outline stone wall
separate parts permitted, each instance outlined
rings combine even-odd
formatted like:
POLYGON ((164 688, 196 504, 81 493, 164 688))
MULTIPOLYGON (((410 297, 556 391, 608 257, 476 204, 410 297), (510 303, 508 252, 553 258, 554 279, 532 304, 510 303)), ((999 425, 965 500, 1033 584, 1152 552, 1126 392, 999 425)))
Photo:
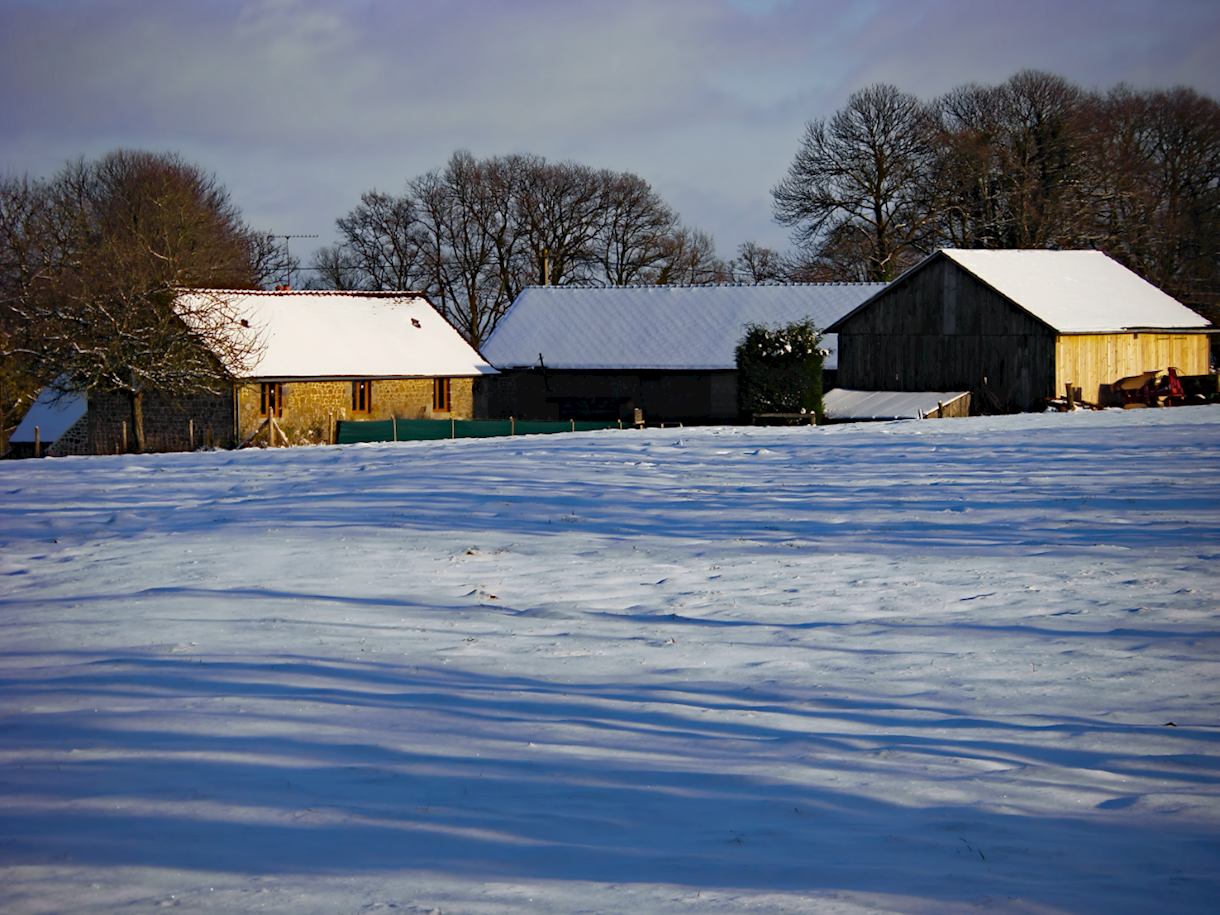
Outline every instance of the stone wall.
POLYGON ((74 455, 85 455, 89 453, 88 448, 89 439, 88 432, 88 411, 86 414, 76 421, 62 436, 46 449, 46 456, 55 457, 74 455))
MULTIPOLYGON (((436 418, 465 420, 473 418, 473 378, 451 378, 450 383, 451 412, 433 412, 433 378, 407 378, 403 379, 373 379, 372 384, 371 410, 366 413, 352 413, 352 382, 348 380, 320 381, 286 381, 281 383, 281 414, 276 421, 293 445, 328 442, 334 422, 347 420, 424 419, 436 418)), ((238 388, 238 403, 240 440, 244 440, 261 426, 266 417, 261 414, 261 383, 249 383, 238 388)))
MULTIPOLYGON (((149 394, 143 399, 143 414, 148 451, 158 452, 190 450, 191 444, 191 429, 193 420, 195 447, 233 447, 232 399, 226 394, 204 394, 172 399, 149 394)), ((86 452, 90 454, 113 454, 123 451, 124 423, 128 447, 135 448, 130 402, 127 397, 117 394, 95 394, 89 397, 86 452)))

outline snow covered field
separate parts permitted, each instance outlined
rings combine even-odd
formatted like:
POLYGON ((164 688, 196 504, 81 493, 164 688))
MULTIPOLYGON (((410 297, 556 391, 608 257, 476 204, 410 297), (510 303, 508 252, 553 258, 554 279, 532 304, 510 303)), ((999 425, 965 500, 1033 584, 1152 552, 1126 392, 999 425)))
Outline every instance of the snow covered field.
POLYGON ((0 474, 0 907, 5 913, 191 911, 524 913, 528 912, 1057 913, 1213 912, 1220 888, 1220 407, 787 429, 701 428, 245 452, 4 462, 0 474))

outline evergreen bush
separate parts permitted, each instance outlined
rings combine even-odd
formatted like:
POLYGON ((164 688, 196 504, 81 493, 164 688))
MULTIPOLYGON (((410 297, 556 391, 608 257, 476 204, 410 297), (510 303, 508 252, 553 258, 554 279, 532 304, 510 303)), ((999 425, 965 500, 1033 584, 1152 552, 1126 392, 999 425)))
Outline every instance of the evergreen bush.
POLYGON ((765 413, 813 414, 819 424, 823 417, 822 392, 822 370, 824 358, 828 351, 820 348, 822 334, 809 317, 784 325, 746 324, 744 337, 736 348, 739 408, 743 416, 765 413))

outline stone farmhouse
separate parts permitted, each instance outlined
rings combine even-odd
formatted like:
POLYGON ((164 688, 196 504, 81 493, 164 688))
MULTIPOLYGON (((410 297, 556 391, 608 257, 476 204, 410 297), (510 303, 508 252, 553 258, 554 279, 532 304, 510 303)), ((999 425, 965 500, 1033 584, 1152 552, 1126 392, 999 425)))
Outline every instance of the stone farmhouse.
POLYGON ((278 291, 239 293, 233 304, 262 335, 263 349, 256 365, 240 379, 235 392, 235 430, 239 443, 255 432, 265 420, 272 417, 292 442, 328 440, 338 420, 427 419, 474 419, 476 380, 496 373, 421 294, 389 292, 278 291))
MULTIPOLYGON (((359 419, 473 418, 478 380, 496 373, 421 294, 396 292, 197 290, 183 296, 223 296, 261 343, 256 363, 224 393, 170 399, 151 392, 144 398, 144 419, 149 449, 159 452, 204 446, 233 447, 262 432, 262 441, 305 443, 331 441, 337 421, 359 419)), ((60 429, 53 423, 41 431, 44 454, 113 454, 127 449, 131 409, 125 396, 100 394, 89 397, 86 410, 80 397, 65 401, 82 408, 69 429, 60 429)), ((33 429, 21 453, 33 451, 33 429)), ((50 413, 44 404, 39 416, 50 413)))

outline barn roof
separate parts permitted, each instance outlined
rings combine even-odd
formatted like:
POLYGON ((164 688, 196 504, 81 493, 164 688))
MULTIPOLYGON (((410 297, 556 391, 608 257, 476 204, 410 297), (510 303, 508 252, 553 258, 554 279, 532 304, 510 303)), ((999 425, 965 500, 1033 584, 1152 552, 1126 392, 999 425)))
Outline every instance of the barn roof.
POLYGON ((36 429, 43 448, 48 447, 62 436, 86 413, 87 401, 85 397, 74 394, 57 395, 53 388, 47 387, 41 391, 9 439, 9 443, 34 443, 36 429))
POLYGON ((944 254, 1054 329, 1064 333, 1114 332, 1142 329, 1180 329, 1208 327, 1210 322, 1102 252, 1089 250, 1067 251, 1031 250, 1001 251, 946 249, 944 254))
MULTIPOLYGON (((772 284, 685 286, 567 287, 529 287, 521 292, 482 350, 484 357, 498 367, 537 365, 540 353, 547 368, 599 370, 722 370, 735 368, 735 350, 747 324, 785 324, 808 317, 822 329, 852 310, 885 284, 772 284)), ((835 368, 834 337, 825 340, 832 353, 825 368, 835 368)))
POLYGON ((496 373, 420 293, 366 293, 358 292, 201 290, 182 294, 184 299, 193 296, 224 296, 231 311, 244 316, 263 341, 263 352, 254 367, 242 375, 251 378, 370 378, 428 376, 470 376, 496 373))
POLYGON ((941 249, 911 270, 912 274, 939 257, 948 258, 1058 333, 1109 333, 1144 330, 1185 330, 1210 328, 1210 322, 1102 252, 1091 250, 987 250, 941 249))

